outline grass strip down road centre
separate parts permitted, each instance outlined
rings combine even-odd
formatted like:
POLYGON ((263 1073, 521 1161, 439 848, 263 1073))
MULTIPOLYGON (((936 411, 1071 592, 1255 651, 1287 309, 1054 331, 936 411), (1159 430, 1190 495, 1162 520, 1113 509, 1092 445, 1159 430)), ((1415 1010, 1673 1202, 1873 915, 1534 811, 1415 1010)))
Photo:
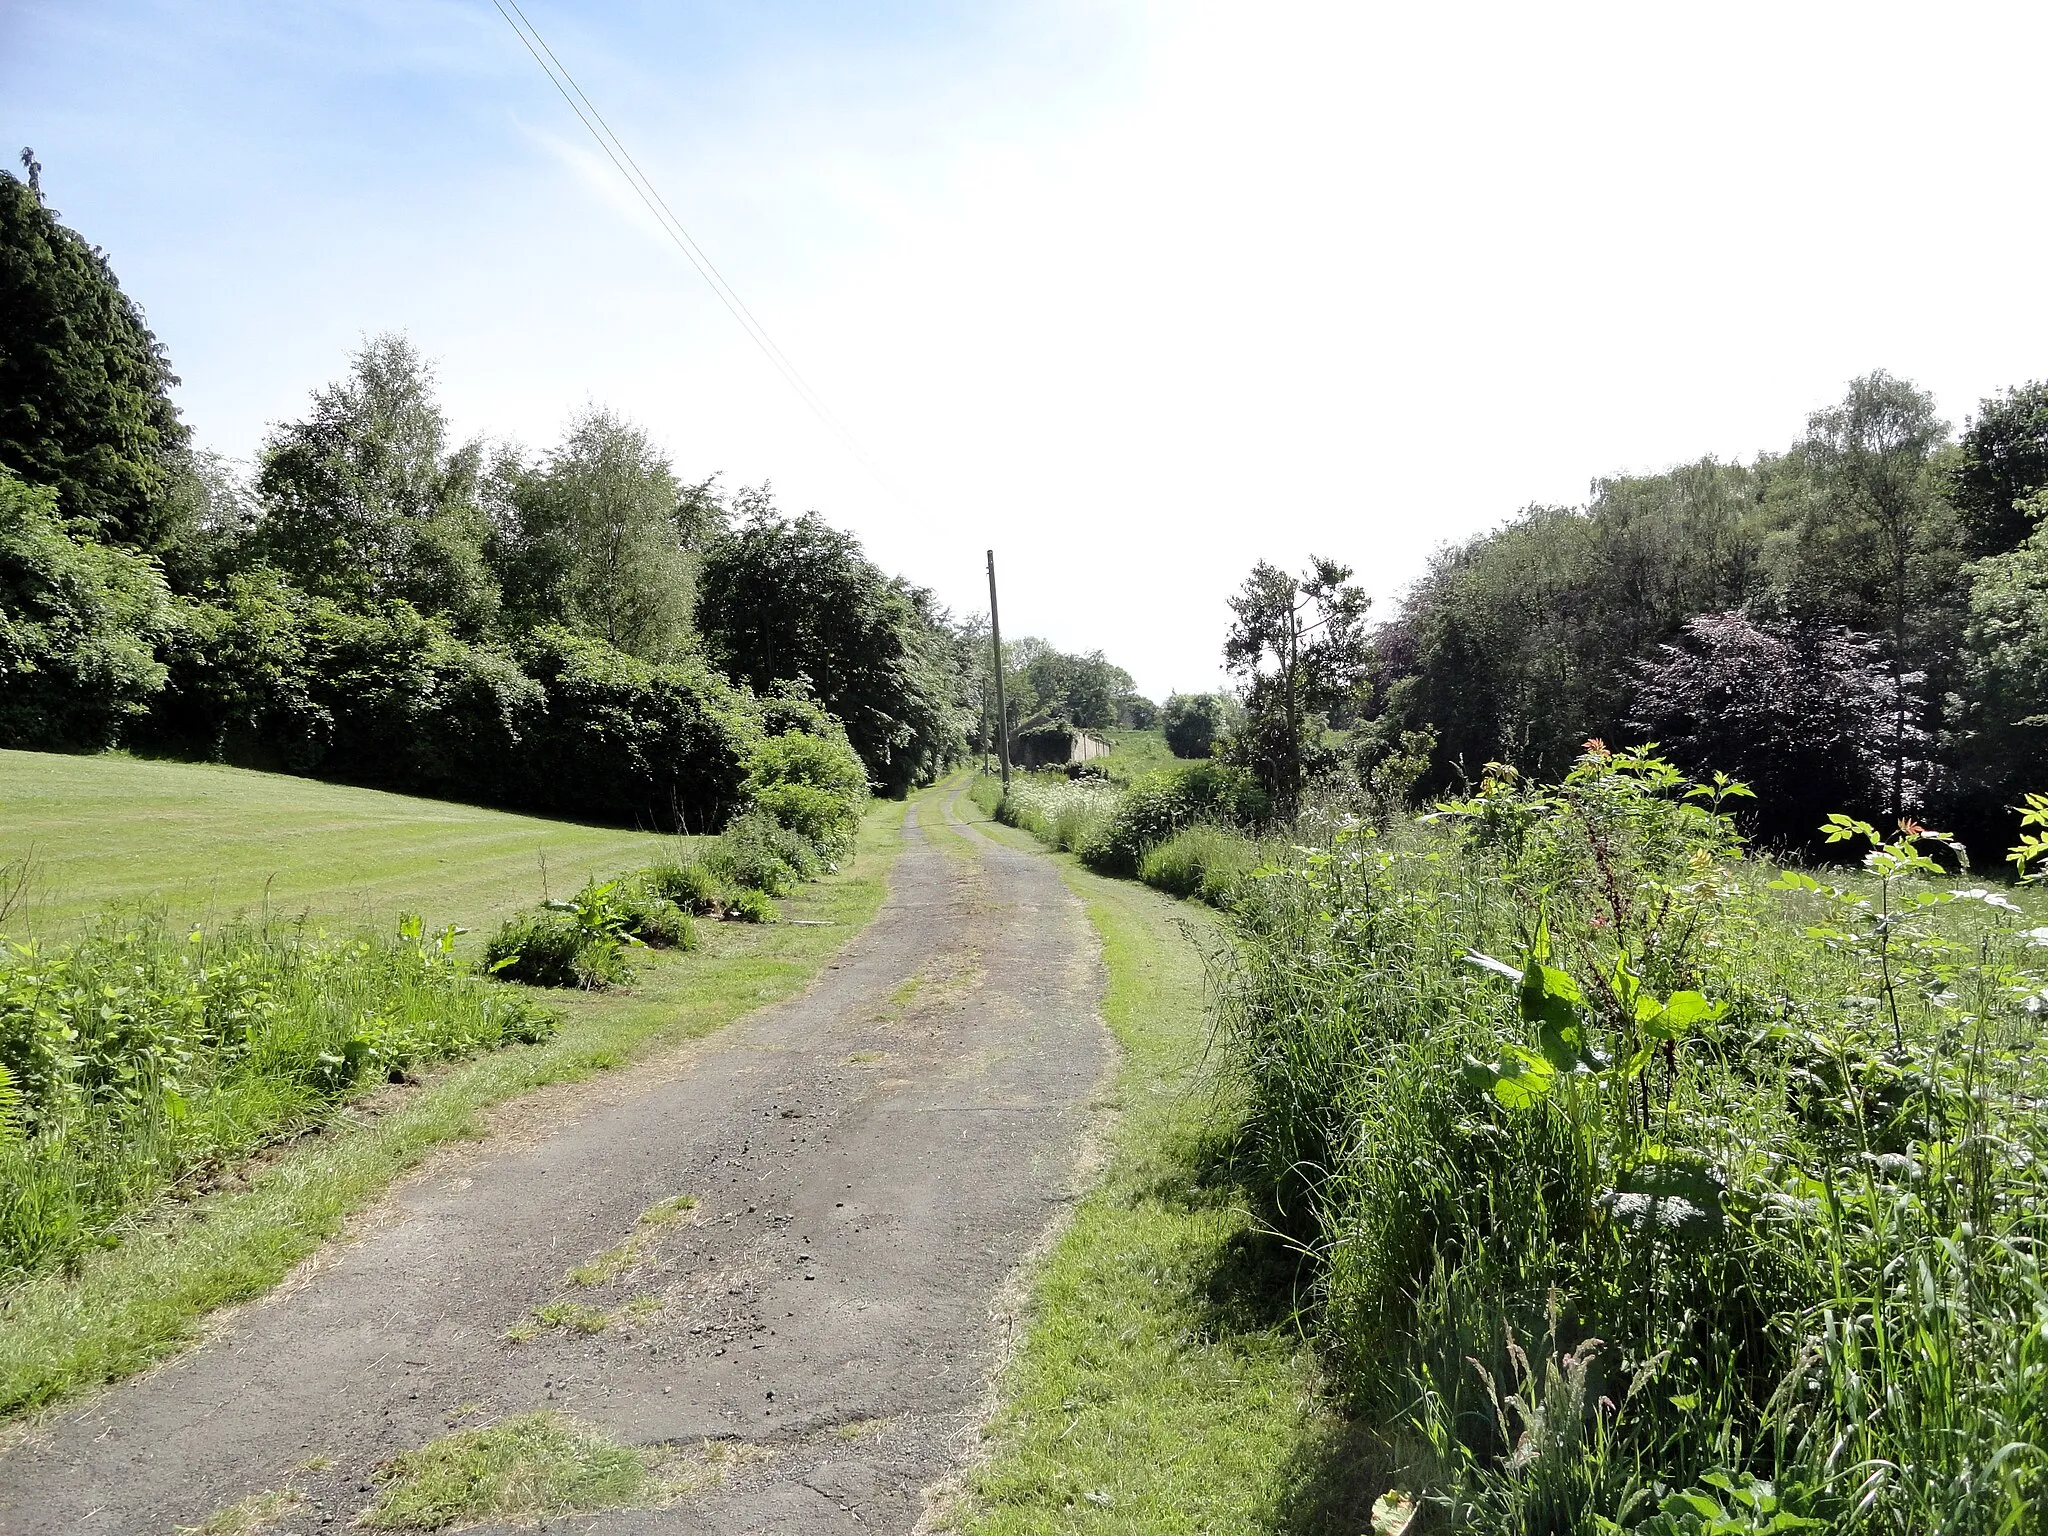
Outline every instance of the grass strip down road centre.
MULTIPOLYGON (((1334 1467, 1353 1456, 1352 1430, 1329 1396, 1318 1358, 1293 1324, 1295 1256, 1260 1229, 1250 1188, 1232 1169, 1239 1118, 1205 1070, 1204 946, 1220 941, 1213 914, 1134 883, 1094 876, 1069 855, 1054 856, 1101 938, 1110 980, 1103 1014, 1122 1048, 1104 1171, 1031 1279, 1022 1342, 1004 1373, 984 1452, 946 1523, 976 1536, 1055 1532, 1229 1536, 1358 1528, 1346 1477, 1334 1481, 1334 1467)), ((955 807, 984 834, 1017 848, 1038 848, 1027 835, 995 824, 963 798, 955 807)))

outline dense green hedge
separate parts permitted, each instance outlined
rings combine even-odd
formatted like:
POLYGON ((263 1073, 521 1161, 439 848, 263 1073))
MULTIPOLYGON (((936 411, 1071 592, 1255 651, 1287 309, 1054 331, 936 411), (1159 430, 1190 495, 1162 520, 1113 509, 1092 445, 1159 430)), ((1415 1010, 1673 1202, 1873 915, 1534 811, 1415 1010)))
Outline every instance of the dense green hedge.
POLYGON ((135 740, 146 748, 344 779, 380 787, 590 819, 696 831, 713 830, 745 803, 744 785, 753 748, 770 729, 793 730, 843 744, 845 736, 819 707, 801 699, 758 700, 697 660, 646 663, 599 641, 552 627, 533 631, 510 648, 468 643, 403 602, 352 612, 259 571, 238 576, 216 599, 187 605, 187 618, 163 649, 169 679, 135 740))
POLYGON ((113 744, 163 681, 164 672, 153 653, 154 644, 175 628, 173 604, 160 573, 148 559, 74 536, 59 519, 55 491, 30 486, 0 470, 0 745, 42 745, 61 750, 98 750, 113 744))

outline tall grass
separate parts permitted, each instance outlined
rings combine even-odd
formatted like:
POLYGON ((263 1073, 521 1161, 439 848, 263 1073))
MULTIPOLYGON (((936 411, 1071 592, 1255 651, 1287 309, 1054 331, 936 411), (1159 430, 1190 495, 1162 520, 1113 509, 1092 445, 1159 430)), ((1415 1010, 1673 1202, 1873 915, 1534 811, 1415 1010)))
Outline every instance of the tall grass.
POLYGON ((1145 884, 1184 899, 1198 899, 1218 908, 1229 908, 1242 884, 1262 862, 1260 846, 1237 831, 1208 824, 1200 824, 1182 829, 1149 848, 1140 859, 1138 875, 1145 884))
POLYGON ((1249 772, 1203 760, 1145 774, 1127 785, 1048 772, 1015 776, 1006 796, 989 780, 979 780, 969 793, 999 820, 1029 832, 1053 849, 1075 853, 1096 873, 1144 880, 1163 890, 1224 905, 1235 882, 1258 863, 1257 846, 1238 829, 1262 827, 1270 807, 1267 798, 1249 772))
POLYGON ((1031 833, 1042 842, 1058 851, 1081 852, 1107 824, 1126 792, 1103 779, 1068 779, 1062 772, 1013 775, 1010 790, 992 809, 998 820, 1031 833))
POLYGON ((332 938, 285 928, 234 926, 217 931, 174 928, 159 914, 105 922, 77 945, 46 949, 21 944, 0 961, 0 1283, 75 1262, 91 1249, 116 1242, 125 1222, 157 1197, 319 1121, 366 1086, 430 1064, 517 1041, 538 1041, 553 1030, 552 1017, 506 988, 473 976, 454 954, 454 930, 429 936, 410 918, 396 935, 332 938))
POLYGON ((2001 895, 1940 878, 1924 838, 1839 828, 1867 859, 1856 881, 1771 880, 1746 862, 1714 788, 1688 785, 1657 761, 1594 752, 1558 787, 1491 778, 1474 797, 1395 840, 1352 826, 1241 887, 1223 1023, 1247 1089, 1276 1216, 1320 1259, 1320 1327, 1365 1408, 1408 1436, 1434 1472, 1425 1493, 1445 1528, 1499 1533, 1640 1531, 1659 1536, 1807 1529, 1977 1534, 2040 1529, 2048 1501, 2048 1305, 2040 1254, 2048 1233, 2048 1077, 2037 1012, 2048 1000, 2048 938, 2001 895))

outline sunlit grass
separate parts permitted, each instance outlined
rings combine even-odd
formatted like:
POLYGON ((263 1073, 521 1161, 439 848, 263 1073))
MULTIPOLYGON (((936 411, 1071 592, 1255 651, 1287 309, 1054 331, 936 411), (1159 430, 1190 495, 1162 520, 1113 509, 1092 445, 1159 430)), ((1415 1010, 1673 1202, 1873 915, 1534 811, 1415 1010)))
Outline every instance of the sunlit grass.
POLYGON ((75 1275, 48 1275, 21 1285, 0 1299, 0 1414, 52 1401, 85 1387, 131 1374, 183 1347, 207 1312, 263 1293, 406 1170, 444 1142, 483 1133, 487 1108, 544 1084, 581 1079, 714 1031, 745 1013, 798 991, 879 907, 902 825, 902 804, 876 804, 862 828, 857 853, 838 872, 788 897, 787 911, 804 922, 773 925, 705 924, 699 951, 650 954, 634 989, 610 994, 570 993, 549 998, 563 1019, 559 1034, 541 1045, 504 1050, 436 1073, 420 1087, 395 1091, 374 1118, 346 1122, 303 1141, 253 1171, 250 1183, 167 1212, 113 1249, 86 1257, 75 1275))
MULTIPOLYGON (((1099 878, 1062 858, 1061 871, 1084 901, 1104 948, 1110 980, 1103 1012, 1122 1049, 1106 1167, 1033 1277, 1021 1345, 1003 1376, 986 1458, 974 1471, 956 1516, 960 1528, 977 1533, 1266 1533, 1284 1519, 1305 1530, 1318 1528, 1319 1470, 1348 1429, 1325 1393, 1320 1366, 1292 1321, 1293 1258, 1260 1236, 1250 1193, 1233 1169, 1234 1111, 1215 1097, 1204 1075, 1203 944, 1209 935, 1207 915, 1136 885, 1099 878)), ((1022 844, 1022 835, 986 824, 982 831, 1022 844)))

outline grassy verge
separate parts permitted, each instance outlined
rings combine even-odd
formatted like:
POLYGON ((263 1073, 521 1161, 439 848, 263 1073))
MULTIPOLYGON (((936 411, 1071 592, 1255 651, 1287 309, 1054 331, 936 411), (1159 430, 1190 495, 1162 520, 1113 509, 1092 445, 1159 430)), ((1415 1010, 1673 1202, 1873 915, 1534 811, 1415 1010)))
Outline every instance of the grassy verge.
POLYGON ((856 854, 840 872, 792 895, 783 903, 790 922, 772 926, 706 924, 701 950, 651 957, 630 992, 553 995, 564 1020, 558 1035, 543 1044, 500 1051, 434 1075, 423 1085, 386 1094, 247 1172, 245 1184, 179 1207, 112 1250, 87 1258, 73 1274, 39 1277, 0 1297, 0 1414, 20 1411, 138 1371, 187 1343, 208 1311, 261 1294, 437 1145, 484 1132, 486 1109, 543 1084, 579 1079, 709 1033, 752 1009, 793 993, 878 909, 901 834, 903 805, 878 802, 862 828, 856 854))
MULTIPOLYGON (((1106 1170, 1033 1278, 1025 1339, 1003 1378, 986 1461, 974 1472, 952 1523, 968 1532, 1231 1533, 1321 1529, 1339 1514, 1321 1483, 1322 1469, 1355 1445, 1326 1393, 1318 1361, 1293 1324, 1294 1256, 1262 1234, 1236 1160, 1238 1113, 1215 1097, 1204 1072, 1203 941, 1211 932, 1209 915, 1134 884, 1097 877, 1063 856, 1060 865, 1102 939, 1110 980, 1103 1013, 1123 1048, 1106 1170)), ((1017 846, 1032 845, 1023 833, 977 820, 981 831, 1017 846)))

